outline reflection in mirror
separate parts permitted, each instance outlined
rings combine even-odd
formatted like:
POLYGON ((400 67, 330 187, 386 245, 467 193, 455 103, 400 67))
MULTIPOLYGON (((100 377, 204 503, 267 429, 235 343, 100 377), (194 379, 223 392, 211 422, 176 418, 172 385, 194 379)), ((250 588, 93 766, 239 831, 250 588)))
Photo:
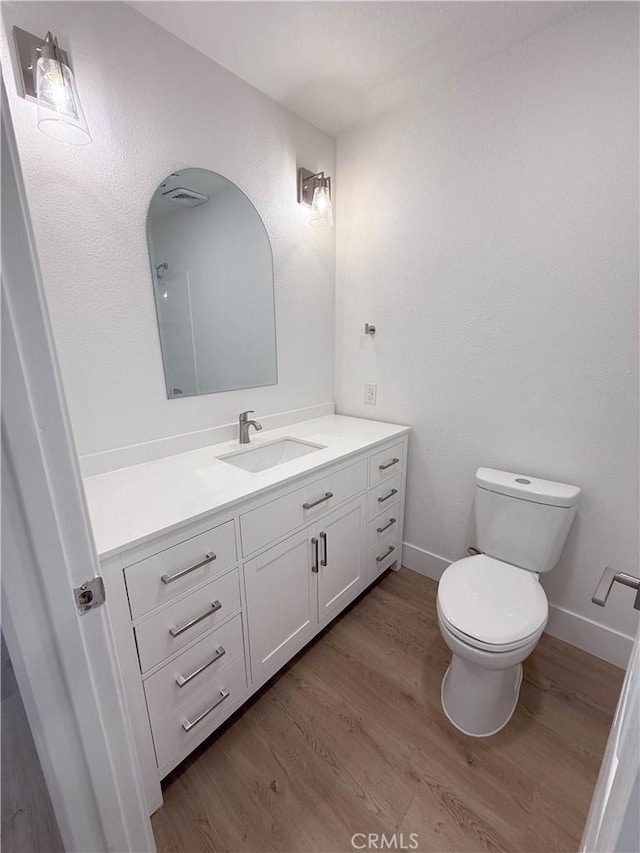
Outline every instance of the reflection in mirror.
POLYGON ((185 169, 168 177, 155 192, 150 205, 147 228, 151 267, 167 391, 169 398, 276 384, 277 374, 272 255, 269 239, 261 217, 247 197, 226 178, 205 169, 185 169))

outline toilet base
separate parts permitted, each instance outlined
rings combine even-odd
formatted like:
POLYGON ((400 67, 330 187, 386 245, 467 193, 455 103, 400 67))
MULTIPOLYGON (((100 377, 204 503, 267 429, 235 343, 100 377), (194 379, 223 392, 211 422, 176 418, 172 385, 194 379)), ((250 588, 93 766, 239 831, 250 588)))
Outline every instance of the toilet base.
POLYGON ((467 736, 476 737, 489 737, 500 731, 510 720, 517 706, 523 674, 523 669, 520 663, 506 669, 491 670, 481 667, 454 654, 451 663, 444 676, 441 688, 441 702, 444 713, 453 726, 467 736))

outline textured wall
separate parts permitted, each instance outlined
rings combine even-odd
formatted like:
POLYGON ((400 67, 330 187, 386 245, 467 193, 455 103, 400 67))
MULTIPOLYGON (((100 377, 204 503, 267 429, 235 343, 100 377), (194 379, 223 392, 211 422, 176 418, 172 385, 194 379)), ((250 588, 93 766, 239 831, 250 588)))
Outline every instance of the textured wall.
POLYGON ((597 4, 455 78, 407 108, 338 139, 337 402, 339 412, 407 423, 413 427, 410 447, 405 540, 450 560, 460 558, 473 540, 473 474, 479 464, 580 484, 585 497, 560 565, 543 580, 552 603, 630 634, 638 623, 629 591, 615 588, 605 611, 590 604, 590 595, 605 564, 636 571, 638 555, 638 383, 638 10, 636 4, 597 4), (378 407, 363 405, 363 382, 378 382, 378 407), (364 321, 374 322, 379 330, 374 340, 361 335, 364 321))
POLYGON ((15 24, 38 34, 51 29, 70 53, 94 142, 78 149, 53 142, 35 129, 35 106, 17 97, 4 38, 2 58, 42 271, 78 449, 83 454, 232 422, 242 409, 253 408, 263 415, 333 400, 334 230, 308 227, 309 211, 296 203, 296 163, 334 173, 334 141, 122 3, 45 3, 2 4, 6 30, 15 24), (273 244, 279 379, 278 386, 174 400, 166 400, 145 233, 147 207, 157 185, 170 171, 189 166, 208 168, 229 178, 249 196, 262 216, 273 244))

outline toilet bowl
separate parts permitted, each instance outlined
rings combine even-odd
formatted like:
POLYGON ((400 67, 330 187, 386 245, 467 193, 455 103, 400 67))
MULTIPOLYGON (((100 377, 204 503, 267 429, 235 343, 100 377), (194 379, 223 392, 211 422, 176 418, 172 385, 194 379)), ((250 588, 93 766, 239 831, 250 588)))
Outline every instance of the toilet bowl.
POLYGON ((534 649, 547 623, 548 603, 538 573, 549 571, 556 565, 578 506, 581 489, 577 487, 481 467, 476 474, 476 527, 480 554, 451 563, 440 579, 437 597, 437 613, 441 633, 453 656, 444 677, 441 690, 442 707, 448 720, 464 734, 475 737, 486 737, 497 733, 508 723, 517 705, 522 678, 522 663, 534 649))
POLYGON ((546 625, 548 614, 547 599, 536 575, 484 555, 462 559, 447 568, 440 581, 437 599, 437 610, 440 629, 446 644, 452 652, 452 660, 443 680, 441 695, 443 709, 450 722, 466 735, 477 737, 489 736, 496 733, 507 724, 517 704, 522 676, 522 661, 533 651, 546 625))

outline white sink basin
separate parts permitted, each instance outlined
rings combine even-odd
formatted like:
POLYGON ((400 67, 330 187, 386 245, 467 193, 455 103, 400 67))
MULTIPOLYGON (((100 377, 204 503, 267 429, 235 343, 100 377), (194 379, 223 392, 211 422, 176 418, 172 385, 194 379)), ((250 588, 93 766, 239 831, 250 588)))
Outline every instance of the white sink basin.
POLYGON ((290 438, 284 438, 275 441, 254 446, 245 450, 240 450, 218 457, 222 461, 250 472, 256 473, 314 452, 325 447, 321 445, 290 438))

